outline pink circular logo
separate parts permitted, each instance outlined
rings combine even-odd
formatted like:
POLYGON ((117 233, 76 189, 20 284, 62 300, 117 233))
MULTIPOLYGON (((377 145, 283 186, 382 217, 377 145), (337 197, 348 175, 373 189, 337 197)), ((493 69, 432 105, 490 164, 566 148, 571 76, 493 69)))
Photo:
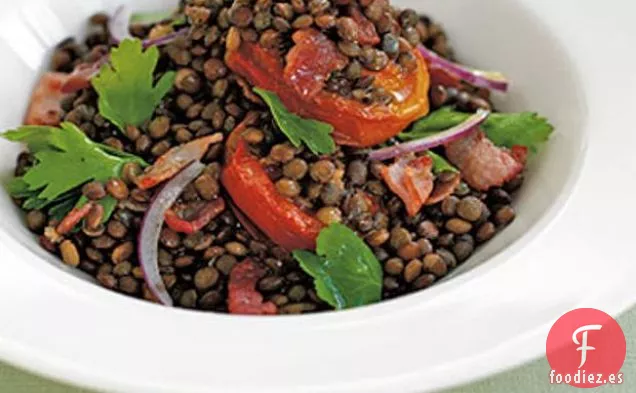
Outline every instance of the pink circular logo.
POLYGON ((591 388, 608 384, 618 384, 623 382, 623 376, 620 372, 626 357, 626 341, 622 328, 611 316, 600 310, 587 308, 570 311, 557 320, 549 332, 546 344, 546 356, 551 367, 550 382, 560 384, 564 383, 578 388, 591 388))

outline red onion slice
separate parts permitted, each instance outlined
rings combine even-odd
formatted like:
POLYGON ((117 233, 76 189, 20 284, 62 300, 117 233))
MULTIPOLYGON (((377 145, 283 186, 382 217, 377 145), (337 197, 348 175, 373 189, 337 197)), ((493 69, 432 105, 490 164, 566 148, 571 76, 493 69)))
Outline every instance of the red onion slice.
MULTIPOLYGON (((133 38, 130 32, 130 25, 133 14, 130 7, 123 5, 118 7, 110 20, 108 25, 111 37, 116 44, 118 44, 127 39, 133 38)), ((147 39, 142 42, 145 49, 151 46, 161 46, 169 43, 188 32, 189 28, 184 28, 175 32, 153 39, 147 39)))
POLYGON ((129 30, 131 17, 132 17, 132 10, 129 6, 121 5, 116 10, 112 17, 109 19, 108 28, 111 36, 114 41, 118 44, 124 40, 132 37, 129 30))
POLYGON ((432 149, 432 148, 458 140, 469 134, 475 128, 482 124, 489 116, 491 112, 484 110, 480 110, 475 114, 462 123, 445 131, 420 139, 406 143, 398 144, 388 147, 376 150, 369 153, 370 160, 383 161, 409 153, 416 153, 432 149))
POLYGON ((260 241, 265 241, 266 238, 262 231, 233 203, 229 203, 230 208, 239 222, 243 227, 255 240, 260 241))
POLYGON ((169 294, 159 271, 158 258, 158 244, 164 220, 165 213, 176 201, 183 191, 185 187, 193 181, 201 174, 206 166, 199 161, 195 161, 187 167, 167 183, 155 198, 149 207, 143 219, 139 236, 137 253, 140 264, 144 272, 144 277, 149 289, 161 303, 167 306, 173 306, 173 301, 169 294))
POLYGON ((438 67, 458 76, 461 79, 475 86, 499 91, 503 92, 507 92, 509 86, 509 82, 503 74, 496 72, 483 71, 464 66, 450 61, 440 56, 431 50, 422 45, 418 46, 420 52, 432 67, 438 67))
POLYGON ((153 39, 147 39, 142 42, 145 48, 152 46, 162 46, 170 43, 180 37, 187 34, 189 30, 188 28, 183 28, 175 32, 153 39))

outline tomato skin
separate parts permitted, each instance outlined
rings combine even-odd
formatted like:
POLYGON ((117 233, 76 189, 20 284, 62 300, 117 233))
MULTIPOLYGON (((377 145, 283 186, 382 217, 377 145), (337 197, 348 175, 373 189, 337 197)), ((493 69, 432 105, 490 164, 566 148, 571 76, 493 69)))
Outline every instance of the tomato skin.
POLYGON ((413 72, 406 73, 393 63, 380 72, 365 71, 365 75, 375 76, 375 86, 381 87, 393 95, 393 101, 388 105, 377 104, 365 105, 355 100, 324 90, 317 91, 313 88, 310 95, 301 94, 284 77, 285 72, 290 75, 290 70, 285 70, 281 59, 276 54, 254 43, 243 42, 239 49, 226 54, 226 62, 231 70, 249 80, 252 85, 276 93, 289 110, 301 116, 326 122, 334 126, 333 136, 337 144, 358 147, 369 147, 385 142, 400 133, 411 123, 429 112, 428 92, 430 84, 430 79, 426 62, 417 50, 413 51, 417 61, 417 66, 413 72))
POLYGON ((226 147, 226 163, 223 169, 221 177, 223 185, 237 207, 243 213, 266 235, 275 243, 290 251, 298 249, 314 250, 316 244, 316 240, 324 225, 315 217, 306 213, 291 201, 279 194, 274 184, 256 157, 249 152, 247 144, 240 135, 245 129, 245 125, 240 125, 232 133, 226 147))

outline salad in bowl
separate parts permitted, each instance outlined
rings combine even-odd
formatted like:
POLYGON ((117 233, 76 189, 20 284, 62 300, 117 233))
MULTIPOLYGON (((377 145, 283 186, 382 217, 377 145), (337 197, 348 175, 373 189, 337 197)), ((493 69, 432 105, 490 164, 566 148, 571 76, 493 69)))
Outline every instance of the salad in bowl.
POLYGON ((478 70, 457 62, 442 26, 426 15, 393 6, 386 0, 189 0, 166 12, 135 14, 123 5, 112 15, 98 14, 89 19, 90 31, 83 42, 70 38, 57 45, 49 69, 35 86, 23 125, 2 134, 5 139, 26 145, 6 189, 25 214, 25 223, 45 248, 70 266, 80 269, 105 288, 168 306, 249 315, 300 314, 364 306, 429 288, 463 263, 514 220, 513 197, 523 185, 525 167, 554 131, 548 120, 533 112, 503 113, 495 108, 490 95, 505 95, 510 84, 503 74, 478 70))

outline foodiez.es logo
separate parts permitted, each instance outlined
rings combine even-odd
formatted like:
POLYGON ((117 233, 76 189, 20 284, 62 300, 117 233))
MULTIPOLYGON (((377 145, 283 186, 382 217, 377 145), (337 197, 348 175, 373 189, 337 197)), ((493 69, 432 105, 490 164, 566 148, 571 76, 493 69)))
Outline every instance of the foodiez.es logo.
POLYGON ((624 334, 619 324, 609 315, 599 310, 593 309, 577 309, 567 313, 557 320, 549 332, 546 344, 546 353, 551 369, 549 379, 551 384, 568 384, 575 387, 586 388, 598 387, 607 384, 623 384, 623 374, 619 372, 626 358, 626 343, 624 334))
POLYGON ((588 343, 588 331, 593 330, 601 330, 603 325, 587 325, 581 327, 574 332, 572 339, 574 343, 581 346, 577 348, 577 351, 581 351, 581 363, 578 368, 582 368, 585 364, 587 359, 587 350, 595 350, 596 348, 587 345, 588 343), (578 341, 578 335, 580 332, 582 335, 582 343, 578 341))

